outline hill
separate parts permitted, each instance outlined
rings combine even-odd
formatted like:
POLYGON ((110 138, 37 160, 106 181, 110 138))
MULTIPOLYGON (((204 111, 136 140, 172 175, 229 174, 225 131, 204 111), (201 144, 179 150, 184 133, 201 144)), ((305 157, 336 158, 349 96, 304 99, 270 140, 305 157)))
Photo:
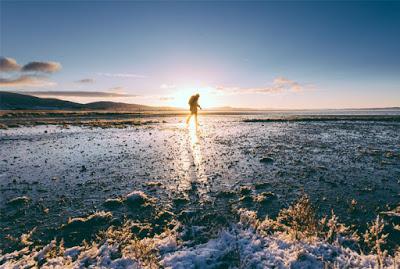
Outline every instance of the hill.
POLYGON ((67 101, 53 98, 41 98, 33 96, 22 94, 17 93, 0 91, 0 110, 106 110, 129 111, 149 111, 172 110, 176 110, 175 108, 167 107, 155 107, 137 104, 130 104, 114 102, 105 101, 95 102, 84 104, 67 101))
POLYGON ((136 104, 131 104, 116 102, 104 101, 100 101, 98 102, 94 102, 86 104, 83 105, 85 109, 96 110, 119 110, 123 111, 136 110, 156 110, 159 108, 155 107, 148 106, 136 104))
POLYGON ((82 109, 84 105, 76 103, 57 99, 49 98, 42 98, 26 95, 16 93, 8 92, 0 92, 0 109, 4 110, 13 109, 11 110, 22 109, 44 109, 42 110, 51 109, 82 109))

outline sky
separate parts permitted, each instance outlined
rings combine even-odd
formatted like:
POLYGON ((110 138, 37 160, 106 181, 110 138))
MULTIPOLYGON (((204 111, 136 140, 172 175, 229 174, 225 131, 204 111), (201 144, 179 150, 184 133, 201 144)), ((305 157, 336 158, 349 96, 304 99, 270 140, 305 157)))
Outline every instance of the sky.
POLYGON ((400 106, 400 2, 350 1, 249 1, 200 1, 196 2, 152 1, 0 1, 0 91, 28 92, 43 97, 54 97, 84 103, 101 100, 162 106, 187 106, 187 101, 191 94, 200 93, 200 104, 206 108, 221 106, 285 109, 358 108, 400 106))

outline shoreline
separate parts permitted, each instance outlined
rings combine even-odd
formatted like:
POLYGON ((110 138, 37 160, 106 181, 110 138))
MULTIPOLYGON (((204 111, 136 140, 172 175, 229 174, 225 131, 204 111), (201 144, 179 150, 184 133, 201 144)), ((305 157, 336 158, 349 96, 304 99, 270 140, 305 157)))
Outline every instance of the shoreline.
MULTIPOLYGON (((0 111, 0 129, 4 129, 25 126, 51 125, 72 126, 86 126, 108 128, 116 127, 120 128, 137 125, 153 123, 159 122, 151 119, 157 118, 162 119, 174 117, 184 117, 189 114, 185 111, 174 112, 168 111, 160 113, 159 111, 147 112, 122 112, 100 111, 24 111, 0 111)), ((324 122, 345 121, 354 122, 358 121, 363 122, 400 122, 400 114, 325 114, 311 113, 301 114, 287 111, 283 113, 265 112, 209 111, 199 112, 199 116, 207 117, 214 116, 231 116, 242 117, 241 121, 248 123, 298 122, 324 122)))

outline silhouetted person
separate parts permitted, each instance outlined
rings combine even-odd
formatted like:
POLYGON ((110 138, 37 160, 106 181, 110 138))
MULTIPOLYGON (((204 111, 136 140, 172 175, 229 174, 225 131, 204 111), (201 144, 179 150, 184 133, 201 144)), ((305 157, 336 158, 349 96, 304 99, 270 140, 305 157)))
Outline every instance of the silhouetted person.
POLYGON ((200 95, 198 94, 191 96, 188 103, 190 107, 190 116, 189 114, 186 120, 186 124, 188 124, 192 116, 193 114, 195 118, 196 128, 198 125, 198 121, 197 116, 198 108, 202 109, 201 108, 199 104, 198 103, 198 102, 200 95))

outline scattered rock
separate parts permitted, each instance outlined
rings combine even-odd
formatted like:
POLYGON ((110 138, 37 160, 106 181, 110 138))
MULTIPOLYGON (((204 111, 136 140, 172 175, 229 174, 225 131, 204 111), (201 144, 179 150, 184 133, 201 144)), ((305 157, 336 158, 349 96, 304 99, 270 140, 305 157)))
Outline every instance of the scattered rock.
POLYGON ((147 185, 149 187, 160 187, 162 185, 161 182, 149 181, 151 182, 148 182, 144 185, 147 185))
POLYGON ((315 166, 316 171, 317 170, 321 170, 326 171, 328 170, 328 168, 322 165, 319 165, 315 166))
POLYGON ((121 219, 117 218, 113 218, 110 222, 110 225, 117 226, 121 226, 123 225, 123 221, 121 219))
POLYGON ((385 157, 390 159, 396 157, 396 154, 393 152, 389 151, 384 154, 385 157))
POLYGON ((358 203, 357 200, 353 199, 352 199, 350 203, 349 210, 353 212, 356 211, 357 207, 356 209, 358 203))
POLYGON ((182 205, 188 203, 190 200, 186 197, 176 197, 178 198, 174 198, 173 201, 174 205, 182 205))
POLYGON ((263 163, 268 164, 272 164, 274 161, 274 159, 270 157, 264 157, 260 159, 260 162, 263 163))
POLYGON ((360 193, 370 193, 374 191, 375 190, 371 187, 365 187, 360 189, 359 188, 360 193))
POLYGON ((254 188, 257 190, 264 189, 271 186, 271 184, 267 182, 262 182, 254 184, 254 188))
POLYGON ((123 204, 123 200, 120 198, 110 198, 106 200, 103 204, 105 207, 110 208, 115 208, 121 206, 123 204))
POLYGON ((275 194, 271 192, 263 192, 255 196, 253 200, 256 202, 261 203, 265 203, 271 201, 275 196, 275 194))
POLYGON ((86 166, 84 165, 82 165, 80 171, 81 172, 86 172, 87 170, 86 166))
POLYGON ((108 223, 112 218, 112 214, 113 213, 109 212, 100 211, 86 217, 81 217, 69 219, 67 224, 62 225, 61 229, 66 230, 70 230, 81 231, 87 229, 91 229, 94 227, 103 225, 108 223))
POLYGON ((387 221, 392 224, 394 229, 400 231, 400 205, 397 206, 397 207, 392 210, 381 212, 380 213, 385 219, 387 221))
POLYGON ((128 205, 133 207, 147 205, 152 204, 155 202, 155 198, 153 198, 149 196, 141 191, 133 191, 127 195, 125 200, 128 205))
POLYGON ((20 196, 22 197, 17 197, 12 199, 7 202, 8 205, 16 206, 26 204, 30 201, 30 198, 26 196, 20 196))
POLYGON ((251 203, 253 202, 253 198, 252 197, 248 195, 243 195, 245 196, 240 197, 239 201, 246 203, 251 203))
POLYGON ((181 220, 186 220, 195 218, 197 214, 196 211, 190 210, 183 210, 178 216, 178 220, 183 221, 181 220))
POLYGON ((216 196, 219 198, 232 198, 236 196, 236 193, 233 191, 226 190, 219 192, 216 196))
POLYGON ((240 188, 240 194, 245 195, 249 195, 252 191, 251 187, 245 186, 244 186, 240 188))
POLYGON ((385 216, 395 217, 399 218, 400 221, 400 205, 398 206, 394 209, 389 211, 382 212, 379 214, 387 215, 385 216))
POLYGON ((64 240, 65 246, 70 247, 80 243, 84 240, 88 240, 92 238, 102 229, 109 227, 113 216, 111 212, 100 211, 90 215, 86 217, 82 217, 74 218, 69 219, 67 223, 61 226, 60 231, 60 235, 64 240))

